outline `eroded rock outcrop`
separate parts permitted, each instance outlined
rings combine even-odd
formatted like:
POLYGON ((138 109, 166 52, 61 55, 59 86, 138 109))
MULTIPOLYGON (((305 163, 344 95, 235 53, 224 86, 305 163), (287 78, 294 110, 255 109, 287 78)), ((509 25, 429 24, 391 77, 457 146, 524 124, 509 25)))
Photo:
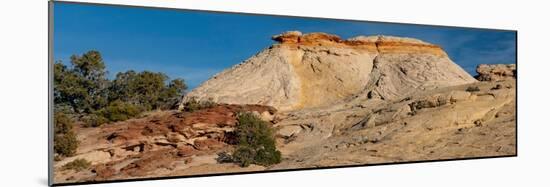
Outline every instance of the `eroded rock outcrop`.
POLYGON ((216 164, 216 153, 236 143, 235 136, 233 132, 237 121, 237 112, 251 112, 261 116, 269 116, 276 112, 275 108, 258 105, 230 105, 222 104, 193 112, 159 111, 148 114, 144 117, 105 125, 97 128, 80 128, 76 130, 78 134, 80 142, 76 155, 55 162, 54 167, 56 171, 56 181, 61 182, 122 179, 158 176, 176 175, 175 171, 184 170, 205 164, 216 164), (92 166, 87 170, 80 171, 62 170, 63 165, 77 159, 84 159, 91 162, 92 166), (167 174, 162 172, 169 172, 173 174, 167 174))
POLYGON ((345 104, 319 108, 285 112, 278 114, 279 122, 274 125, 279 129, 278 133, 281 138, 278 148, 283 153, 284 161, 271 169, 303 168, 354 165, 432 160, 499 156, 516 154, 516 109, 515 80, 485 81, 462 85, 420 91, 397 100, 387 101, 352 100, 345 104), (471 87, 479 88, 472 92, 471 87))
POLYGON ((514 64, 481 64, 475 69, 478 74, 476 77, 479 81, 497 81, 515 79, 516 77, 516 65, 514 64))
POLYGON ((106 125, 98 128, 80 128, 76 130, 81 143, 76 155, 55 162, 55 181, 64 182, 112 180, 119 179, 192 175, 252 171, 403 162, 480 157, 507 156, 516 154, 516 92, 515 65, 479 65, 478 82, 453 62, 440 47, 417 39, 386 36, 360 36, 344 40, 337 36, 323 33, 302 34, 296 30, 272 37, 277 43, 238 65, 219 73, 187 95, 184 99, 211 100, 222 104, 192 112, 172 111, 159 111, 146 114, 142 117, 106 125), (256 165, 241 167, 233 163, 217 163, 218 154, 233 149, 234 131, 237 112, 250 112, 272 123, 277 143, 277 149, 281 151, 283 159, 281 163, 267 167, 256 165), (92 163, 91 169, 81 171, 63 170, 62 165, 82 157, 92 163))
POLYGON ((366 95, 370 98, 377 99, 394 99, 414 91, 471 83, 476 81, 460 67, 451 61, 445 52, 438 46, 415 39, 387 36, 360 36, 344 40, 338 36, 324 33, 315 33, 303 34, 297 31, 290 31, 271 38, 278 42, 245 61, 216 75, 192 91, 184 98, 184 102, 192 98, 203 100, 211 99, 215 102, 235 104, 258 104, 271 106, 284 111, 318 107, 331 105, 358 95, 366 95))

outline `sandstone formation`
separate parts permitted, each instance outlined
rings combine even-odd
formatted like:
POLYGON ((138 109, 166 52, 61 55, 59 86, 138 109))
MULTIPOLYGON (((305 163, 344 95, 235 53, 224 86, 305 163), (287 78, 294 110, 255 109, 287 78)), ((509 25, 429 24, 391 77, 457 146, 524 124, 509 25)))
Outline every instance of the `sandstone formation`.
POLYGON ((335 35, 323 33, 315 33, 303 34, 297 31, 290 31, 271 38, 278 42, 245 61, 216 75, 188 94, 182 101, 186 102, 191 98, 202 100, 210 99, 218 103, 241 104, 257 104, 271 106, 283 111, 328 106, 359 95, 368 94, 369 98, 394 99, 405 95, 413 91, 458 85, 477 81, 449 59, 446 53, 438 46, 414 39, 388 36, 360 36, 344 40, 335 35))
POLYGON ((506 80, 515 79, 516 77, 516 65, 514 64, 481 64, 476 68, 476 72, 479 74, 475 77, 480 81, 495 81, 506 80))
POLYGON ((481 82, 423 91, 390 101, 355 100, 339 105, 314 109, 278 113, 276 126, 281 137, 279 148, 286 160, 270 169, 303 168, 400 162, 430 160, 516 155, 516 110, 515 79, 498 82, 481 82), (480 91, 465 91, 474 86, 480 91))
POLYGON ((440 47, 416 39, 385 36, 360 36, 344 40, 337 36, 323 33, 304 34, 294 31, 274 36, 275 44, 242 63, 219 73, 188 94, 184 99, 211 100, 222 104, 192 112, 171 110, 150 113, 138 118, 106 125, 99 128, 76 128, 81 143, 75 156, 62 159, 54 163, 56 182, 72 182, 205 174, 369 164, 516 155, 516 76, 515 65, 479 65, 477 81, 452 61, 440 47), (276 133, 277 148, 282 154, 283 162, 267 167, 255 165, 241 167, 232 163, 217 163, 218 154, 234 148, 234 128, 236 124, 236 113, 243 111, 251 112, 270 122, 276 133), (62 165, 79 158, 83 158, 93 163, 90 169, 82 171, 63 170, 62 165))
MULTIPOLYGON (((205 164, 216 164, 217 152, 229 149, 231 144, 235 144, 233 134, 237 112, 247 111, 268 117, 277 111, 270 107, 251 105, 220 105, 214 107, 190 113, 186 112, 170 111, 154 112, 138 119, 133 119, 102 126, 98 128, 81 128, 77 130, 79 138, 80 145, 76 155, 53 163, 56 170, 55 182, 64 182, 87 181, 137 178, 159 176, 183 175, 192 170, 205 172, 209 171, 200 167, 205 164), (63 170, 62 166, 77 159, 84 159, 91 162, 92 166, 90 170, 77 172, 70 170, 63 170)), ((254 168, 264 169, 258 165, 247 169, 227 164, 219 168, 220 172, 224 172, 223 169, 232 168, 236 171, 245 171, 254 168)), ((215 172, 215 168, 209 167, 215 172)))

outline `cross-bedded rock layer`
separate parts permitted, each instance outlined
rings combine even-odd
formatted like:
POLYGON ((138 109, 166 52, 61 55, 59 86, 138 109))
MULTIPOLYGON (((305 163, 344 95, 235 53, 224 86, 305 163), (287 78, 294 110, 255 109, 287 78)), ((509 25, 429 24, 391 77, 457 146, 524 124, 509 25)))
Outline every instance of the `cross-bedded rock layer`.
POLYGON ((202 100, 209 99, 219 103, 242 104, 258 104, 270 106, 285 111, 326 106, 341 102, 347 99, 364 96, 375 98, 390 99, 399 97, 416 90, 430 89, 476 82, 473 78, 457 65, 451 61, 444 51, 438 46, 415 39, 389 36, 360 36, 344 40, 335 35, 323 33, 315 33, 303 34, 297 31, 292 31, 271 37, 278 42, 245 61, 216 75, 189 93, 183 100, 187 101, 191 98, 202 100))

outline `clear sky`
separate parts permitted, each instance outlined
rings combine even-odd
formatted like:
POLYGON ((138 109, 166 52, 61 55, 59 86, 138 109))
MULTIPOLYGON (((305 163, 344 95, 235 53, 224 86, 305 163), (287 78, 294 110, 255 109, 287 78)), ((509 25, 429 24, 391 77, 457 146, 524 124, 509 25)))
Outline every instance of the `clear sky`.
POLYGON ((443 47, 453 61, 458 64, 471 74, 475 76, 475 67, 481 63, 516 63, 515 32, 490 30, 441 27, 334 20, 237 14, 127 7, 61 3, 57 2, 54 7, 54 59, 69 64, 69 57, 74 54, 81 54, 89 50, 99 50, 102 54, 111 78, 118 72, 132 69, 137 71, 148 70, 166 73, 171 78, 183 78, 192 89, 216 73, 241 62, 274 43, 269 37, 292 29, 304 32, 327 32, 347 38, 359 35, 391 35, 417 38, 443 47))

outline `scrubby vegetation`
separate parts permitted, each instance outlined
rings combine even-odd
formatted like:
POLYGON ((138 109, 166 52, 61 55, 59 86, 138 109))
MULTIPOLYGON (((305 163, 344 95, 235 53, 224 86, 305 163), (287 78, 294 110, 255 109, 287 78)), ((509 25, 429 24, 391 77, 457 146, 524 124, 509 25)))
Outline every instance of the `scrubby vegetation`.
POLYGON ((75 134, 72 131, 64 134, 56 134, 54 137, 54 149, 55 153, 65 156, 73 156, 76 152, 79 143, 75 134))
POLYGON ((148 71, 137 73, 131 70, 129 71, 117 74, 115 79, 109 89, 109 102, 119 101, 131 104, 140 107, 144 110, 161 109, 170 109, 174 107, 187 87, 183 79, 176 79, 169 81, 167 85, 166 83, 169 77, 162 73, 156 73, 148 71))
POLYGON ((54 152, 61 156, 71 156, 75 154, 79 143, 76 136, 73 131, 73 123, 71 119, 63 113, 58 112, 54 114, 54 152))
POLYGON ((66 164, 61 168, 65 170, 70 170, 81 171, 87 169, 91 166, 91 163, 88 161, 84 159, 75 159, 75 160, 66 164))
POLYGON ((87 114, 83 116, 80 120, 83 122, 84 122, 84 127, 98 127, 103 124, 109 122, 109 120, 105 117, 101 115, 95 114, 97 113, 93 113, 91 114, 87 114))
POLYGON ((75 121, 82 123, 84 127, 97 127, 106 123, 126 120, 136 116, 145 111, 160 109, 169 109, 174 107, 187 88, 184 80, 180 79, 169 80, 169 77, 162 73, 146 71, 141 72, 129 71, 118 73, 112 81, 108 79, 105 64, 101 55, 98 51, 89 51, 83 54, 70 56, 70 66, 58 61, 54 65, 54 107, 55 111, 54 118, 54 150, 58 159, 69 156, 73 156, 76 152, 79 142, 73 128, 75 121))
POLYGON ((217 105, 216 103, 211 100, 213 99, 198 101, 195 97, 191 97, 184 105, 184 109, 185 111, 192 112, 207 108, 211 108, 217 105))
POLYGON ((281 153, 276 148, 275 140, 272 129, 269 126, 268 122, 262 120, 252 113, 242 113, 238 115, 238 123, 236 129, 236 134, 238 141, 238 143, 234 151, 231 155, 223 153, 219 155, 218 162, 230 162, 228 161, 239 163, 242 167, 246 167, 252 164, 267 166, 279 163, 281 160, 281 153))
POLYGON ((138 105, 132 104, 118 100, 112 102, 106 107, 101 109, 96 112, 98 114, 97 116, 103 117, 110 121, 116 122, 117 121, 123 121, 131 118, 138 115, 143 109, 138 105))
POLYGON ((106 67, 101 54, 97 51, 89 51, 81 55, 73 55, 70 59, 69 67, 61 62, 56 62, 54 66, 54 100, 56 112, 62 112, 82 122, 89 127, 96 127, 108 122, 122 121, 136 116, 141 112, 159 109, 170 109, 175 107, 178 101, 182 96, 187 87, 183 79, 177 79, 169 80, 169 77, 162 73, 149 71, 137 72, 131 70, 124 72, 117 73, 114 80, 108 80, 107 75, 106 67))
POLYGON ((71 132, 73 127, 73 123, 71 119, 63 113, 59 112, 58 112, 54 114, 54 130, 55 134, 65 134, 71 132))

